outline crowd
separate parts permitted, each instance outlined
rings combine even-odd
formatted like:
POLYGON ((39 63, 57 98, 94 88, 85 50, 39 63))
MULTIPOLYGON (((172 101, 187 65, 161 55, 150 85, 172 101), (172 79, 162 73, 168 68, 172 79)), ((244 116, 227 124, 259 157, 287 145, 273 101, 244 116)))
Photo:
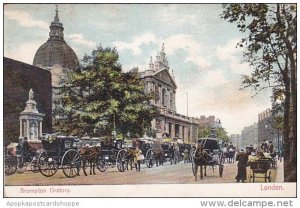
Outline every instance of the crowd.
POLYGON ((236 178, 235 178, 237 182, 241 182, 239 181, 245 182, 247 175, 246 169, 250 162, 254 162, 258 160, 264 159, 272 161, 276 157, 276 153, 272 141, 266 142, 268 141, 264 141, 258 148, 254 149, 252 145, 249 146, 245 152, 242 148, 240 151, 236 156, 236 161, 238 161, 238 170, 236 178))

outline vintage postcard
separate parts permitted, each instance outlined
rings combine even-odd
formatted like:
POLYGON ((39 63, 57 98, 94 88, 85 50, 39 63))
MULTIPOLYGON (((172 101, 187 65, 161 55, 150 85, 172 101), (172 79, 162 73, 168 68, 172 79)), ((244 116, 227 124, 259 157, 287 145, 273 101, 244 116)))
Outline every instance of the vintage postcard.
POLYGON ((297 4, 242 4, 85 4, 33 4, 8 3, 3 5, 3 134, 3 197, 85 197, 296 197, 297 167, 297 115, 297 31, 297 4))

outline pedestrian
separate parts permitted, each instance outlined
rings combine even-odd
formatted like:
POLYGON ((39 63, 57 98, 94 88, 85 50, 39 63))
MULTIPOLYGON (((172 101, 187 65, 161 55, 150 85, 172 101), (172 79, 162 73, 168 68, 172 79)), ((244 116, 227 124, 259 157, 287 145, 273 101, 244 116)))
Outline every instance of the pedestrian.
POLYGON ((187 148, 185 148, 184 153, 184 164, 187 163, 188 163, 189 157, 189 152, 187 148))
POLYGON ((266 140, 265 139, 264 148, 264 152, 269 152, 269 146, 266 140))
POLYGON ((238 182, 242 181, 244 183, 247 178, 247 173, 246 169, 248 162, 248 154, 243 151, 245 150, 241 149, 241 151, 237 154, 236 159, 236 161, 238 161, 237 167, 238 165, 238 170, 236 178, 235 178, 237 181, 238 182))
POLYGON ((135 150, 134 153, 134 163, 136 170, 136 171, 140 171, 140 165, 142 160, 144 160, 144 155, 143 155, 141 150, 139 149, 139 145, 137 145, 135 150))

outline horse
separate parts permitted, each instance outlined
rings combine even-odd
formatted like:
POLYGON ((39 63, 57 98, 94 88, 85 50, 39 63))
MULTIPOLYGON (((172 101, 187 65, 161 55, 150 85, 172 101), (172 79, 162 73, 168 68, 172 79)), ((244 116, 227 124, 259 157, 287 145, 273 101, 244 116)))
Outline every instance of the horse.
POLYGON ((233 163, 234 161, 235 155, 235 151, 232 149, 231 148, 228 152, 224 152, 224 160, 227 160, 228 163, 233 163))
MULTIPOLYGON (((95 176, 95 169, 98 157, 101 151, 101 148, 97 146, 90 147, 86 146, 88 147, 84 147, 80 148, 79 152, 82 159, 83 166, 82 164, 84 175, 87 176, 86 169, 85 171, 86 165, 90 165, 90 175, 94 174, 95 176)), ((79 175, 79 170, 78 173, 77 175, 79 175)))
POLYGON ((153 153, 154 159, 156 163, 156 167, 160 166, 158 165, 163 165, 164 161, 165 161, 165 157, 164 152, 161 148, 157 149, 153 149, 153 153))
POLYGON ((129 165, 131 170, 133 169, 133 162, 135 154, 135 149, 134 149, 131 148, 127 150, 127 153, 125 158, 126 164, 126 169, 129 170, 129 165))
POLYGON ((202 144, 199 144, 197 149, 196 150, 194 158, 195 168, 195 179, 197 182, 197 175, 199 165, 200 167, 200 179, 203 179, 203 166, 204 168, 204 177, 206 177, 207 176, 206 171, 206 167, 211 156, 209 155, 207 151, 204 150, 202 144))

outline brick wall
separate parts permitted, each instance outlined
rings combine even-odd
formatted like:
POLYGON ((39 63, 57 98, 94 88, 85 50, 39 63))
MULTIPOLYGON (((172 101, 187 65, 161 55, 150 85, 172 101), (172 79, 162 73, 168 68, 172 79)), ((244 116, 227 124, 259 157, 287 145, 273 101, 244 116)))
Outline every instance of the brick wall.
POLYGON ((52 132, 52 96, 51 75, 50 71, 42 69, 38 67, 34 66, 28 64, 4 57, 3 80, 3 118, 4 140, 5 144, 9 141, 17 141, 19 136, 19 118, 20 114, 24 109, 26 105, 26 101, 28 100, 28 91, 32 88, 35 94, 34 100, 37 102, 37 107, 40 113, 44 113, 45 115, 43 122, 43 132, 52 132))

